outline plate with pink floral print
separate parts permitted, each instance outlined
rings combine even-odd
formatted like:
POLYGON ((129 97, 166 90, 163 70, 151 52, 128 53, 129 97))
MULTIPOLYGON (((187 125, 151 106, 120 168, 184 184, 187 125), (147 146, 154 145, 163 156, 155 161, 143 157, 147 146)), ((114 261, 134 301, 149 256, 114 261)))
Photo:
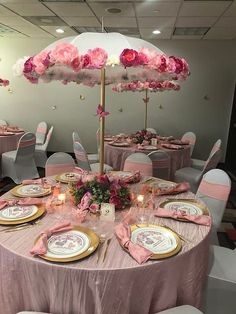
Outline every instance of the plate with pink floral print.
POLYGON ((173 231, 167 228, 158 225, 146 224, 140 224, 136 225, 132 225, 131 228, 132 233, 131 237, 131 241, 136 244, 138 244, 153 252, 152 259, 157 259, 169 257, 176 254, 180 251, 181 247, 181 243, 180 239, 177 234, 173 231))

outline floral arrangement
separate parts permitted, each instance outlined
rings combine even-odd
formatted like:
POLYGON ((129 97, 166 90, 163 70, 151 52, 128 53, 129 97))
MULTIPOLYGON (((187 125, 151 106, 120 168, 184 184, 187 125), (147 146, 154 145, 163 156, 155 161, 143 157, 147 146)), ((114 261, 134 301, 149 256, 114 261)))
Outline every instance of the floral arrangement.
POLYGON ((0 86, 4 86, 5 87, 9 85, 9 80, 1 79, 0 77, 0 86))
MULTIPOLYGON (((189 70, 188 65, 185 59, 172 56, 169 57, 163 54, 159 54, 153 49, 143 48, 138 51, 131 49, 124 49, 119 56, 108 56, 108 53, 102 48, 89 49, 84 55, 81 55, 77 47, 70 43, 60 43, 51 50, 44 50, 35 56, 25 57, 19 60, 13 67, 14 74, 17 76, 23 75, 32 83, 38 83, 38 79, 41 78, 46 82, 53 80, 59 80, 66 84, 71 81, 79 83, 84 83, 87 85, 92 86, 99 83, 96 72, 94 75, 91 70, 98 70, 107 67, 120 66, 125 68, 138 67, 143 71, 138 73, 138 77, 148 78, 147 70, 152 72, 152 77, 165 77, 169 80, 185 80, 189 74, 189 70), (68 72, 68 67, 72 71, 68 72), (54 70, 56 66, 57 71, 54 70)), ((110 84, 128 80, 124 77, 118 77, 114 76, 105 83, 110 84)))
POLYGON ((133 143, 140 144, 146 143, 149 144, 151 143, 151 139, 154 138, 156 138, 156 134, 151 133, 151 132, 144 129, 142 130, 140 130, 136 132, 137 133, 131 135, 133 143))
POLYGON ((161 82, 157 81, 147 81, 143 82, 137 81, 132 81, 134 82, 126 83, 119 83, 112 88, 112 90, 117 92, 130 91, 143 91, 147 90, 151 92, 158 92, 166 90, 172 90, 176 91, 180 90, 180 85, 174 82, 168 81, 161 82))
POLYGON ((126 183, 122 180, 112 177, 110 178, 106 175, 96 175, 98 176, 91 175, 87 175, 80 180, 72 187, 71 192, 74 198, 75 204, 80 210, 87 210, 93 212, 98 211, 101 203, 109 203, 114 204, 116 209, 120 209, 124 208, 130 204, 130 195, 129 190, 126 183))

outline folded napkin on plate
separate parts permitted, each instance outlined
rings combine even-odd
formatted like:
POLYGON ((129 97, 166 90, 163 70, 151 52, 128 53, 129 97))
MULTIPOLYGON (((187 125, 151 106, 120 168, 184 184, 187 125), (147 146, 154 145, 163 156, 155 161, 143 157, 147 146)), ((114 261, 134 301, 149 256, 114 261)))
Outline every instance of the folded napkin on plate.
POLYGON ((185 182, 179 183, 174 186, 170 187, 160 187, 158 186, 158 182, 153 182, 149 181, 151 182, 150 184, 146 184, 144 183, 142 187, 142 193, 149 192, 153 192, 155 196, 156 195, 172 195, 181 193, 186 192, 190 190, 190 186, 188 182, 185 182))
POLYGON ((43 199, 33 198, 27 197, 29 198, 25 198, 19 199, 20 200, 14 199, 8 200, 0 199, 0 209, 2 209, 8 206, 23 205, 39 205, 43 203, 43 199))
POLYGON ((189 143, 189 141, 181 140, 177 139, 175 140, 171 140, 170 142, 171 144, 184 145, 188 145, 189 143))
POLYGON ((72 226, 70 222, 63 222, 65 223, 60 223, 51 228, 50 228, 46 230, 41 233, 39 238, 36 243, 33 247, 30 252, 33 256, 46 254, 47 250, 47 241, 49 237, 56 233, 72 230, 72 226))
POLYGON ((180 145, 169 144, 163 143, 162 143, 161 146, 165 148, 177 150, 182 149, 184 148, 180 145))
POLYGON ((78 174, 83 174, 81 175, 88 174, 88 171, 81 168, 77 166, 75 167, 74 167, 73 171, 78 174))
POLYGON ((128 250, 131 256, 140 264, 144 263, 145 262, 151 257, 153 253, 147 249, 137 244, 134 244, 131 240, 131 230, 129 225, 124 223, 121 223, 115 227, 115 233, 118 239, 118 240, 123 247, 128 250))
POLYGON ((41 185, 46 189, 51 187, 52 183, 52 181, 45 178, 38 178, 40 179, 24 180, 22 181, 22 185, 41 185))
POLYGON ((141 176, 140 171, 137 171, 135 172, 131 175, 127 177, 122 178, 122 180, 126 183, 136 183, 140 181, 141 176))
POLYGON ((171 218, 178 220, 181 219, 187 220, 187 221, 202 225, 210 226, 211 224, 211 218, 210 216, 202 215, 191 215, 187 214, 184 210, 171 210, 159 207, 155 212, 154 215, 158 217, 171 218))

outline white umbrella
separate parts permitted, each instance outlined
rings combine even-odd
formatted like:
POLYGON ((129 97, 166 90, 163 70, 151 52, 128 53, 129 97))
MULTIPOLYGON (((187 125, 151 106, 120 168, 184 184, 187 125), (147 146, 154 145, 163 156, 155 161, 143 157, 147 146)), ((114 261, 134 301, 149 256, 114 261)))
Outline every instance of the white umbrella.
POLYGON ((150 43, 140 39, 125 36, 118 33, 83 33, 75 37, 70 37, 61 39, 50 45, 38 54, 27 59, 21 59, 14 67, 18 74, 23 74, 31 83, 37 83, 40 78, 47 83, 53 80, 58 80, 64 83, 72 82, 81 83, 90 86, 97 84, 101 84, 101 108, 99 116, 100 118, 100 145, 100 173, 103 173, 104 157, 104 143, 105 113, 105 85, 136 80, 142 81, 151 80, 156 80, 160 81, 186 79, 189 73, 187 64, 185 60, 171 56, 171 57, 166 56, 162 51, 150 43))

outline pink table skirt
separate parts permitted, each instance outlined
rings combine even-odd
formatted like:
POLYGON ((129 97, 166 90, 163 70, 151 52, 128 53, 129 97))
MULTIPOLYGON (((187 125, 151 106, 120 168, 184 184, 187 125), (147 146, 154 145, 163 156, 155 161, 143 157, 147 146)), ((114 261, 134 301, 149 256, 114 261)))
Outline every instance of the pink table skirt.
MULTIPOLYGON (((94 313, 103 314, 107 313, 118 314, 145 314, 158 312, 177 305, 189 304, 199 308, 201 303, 201 294, 204 282, 207 274, 210 228, 190 223, 161 218, 156 218, 151 222, 167 225, 175 230, 189 241, 182 243, 182 249, 178 255, 158 261, 149 261, 141 266, 120 247, 115 236, 113 235, 104 263, 97 263, 97 251, 83 260, 64 264, 51 263, 39 258, 32 257, 29 252, 41 231, 56 223, 54 215, 47 214, 38 225, 22 230, 9 233, 1 232, 0 241, 0 295, 1 313, 8 314, 14 314, 22 310, 46 311, 55 314, 89 314, 94 313)), ((183 193, 173 198, 193 198, 192 193, 183 193)), ((156 205, 165 200, 165 197, 157 197, 156 205)), ((116 212, 117 216, 121 216, 121 212, 116 212)), ((9 192, 3 197, 9 197, 9 192)), ((5 229, 1 226, 0 231, 5 229)))
MULTIPOLYGON (((137 150, 136 146, 128 147, 118 147, 107 144, 105 144, 105 163, 113 167, 114 170, 123 170, 124 164, 126 158, 133 153, 137 152, 141 152, 147 154, 151 152, 151 150, 137 150)), ((178 150, 174 150, 162 148, 161 149, 166 151, 170 156, 171 160, 171 164, 170 179, 173 179, 176 171, 177 170, 184 167, 189 167, 191 164, 190 150, 190 146, 186 145, 188 146, 183 146, 183 149, 178 150)))
POLYGON ((21 138, 24 133, 25 132, 20 132, 22 133, 17 133, 14 135, 4 136, 0 136, 0 155, 4 153, 5 152, 11 151, 16 149, 17 147, 18 142, 20 138, 21 138))

